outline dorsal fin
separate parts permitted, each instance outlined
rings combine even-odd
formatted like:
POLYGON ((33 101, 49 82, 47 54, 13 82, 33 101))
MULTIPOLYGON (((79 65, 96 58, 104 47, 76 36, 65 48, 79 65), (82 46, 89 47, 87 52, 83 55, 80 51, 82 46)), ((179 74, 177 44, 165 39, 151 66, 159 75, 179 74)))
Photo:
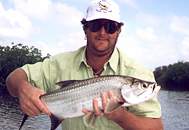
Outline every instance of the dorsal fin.
POLYGON ((61 86, 59 87, 63 88, 67 86, 75 83, 78 82, 83 81, 81 80, 64 80, 66 81, 61 81, 56 83, 56 85, 61 86))
POLYGON ((55 130, 60 124, 63 120, 64 119, 60 119, 55 116, 54 116, 52 113, 50 117, 51 121, 51 130, 55 130))

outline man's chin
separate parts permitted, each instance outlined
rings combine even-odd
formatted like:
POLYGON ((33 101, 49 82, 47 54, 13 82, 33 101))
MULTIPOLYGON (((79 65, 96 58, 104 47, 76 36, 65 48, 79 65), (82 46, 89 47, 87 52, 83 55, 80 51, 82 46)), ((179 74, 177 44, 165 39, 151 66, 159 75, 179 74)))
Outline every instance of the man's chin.
POLYGON ((110 54, 112 51, 105 49, 100 49, 96 50, 96 55, 99 56, 104 56, 110 54))

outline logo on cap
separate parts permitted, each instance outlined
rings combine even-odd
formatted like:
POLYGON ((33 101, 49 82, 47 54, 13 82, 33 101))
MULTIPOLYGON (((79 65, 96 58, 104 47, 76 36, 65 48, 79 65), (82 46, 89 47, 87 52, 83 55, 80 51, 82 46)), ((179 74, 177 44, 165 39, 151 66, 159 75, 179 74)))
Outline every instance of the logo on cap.
POLYGON ((102 0, 98 2, 98 9, 97 7, 96 11, 101 12, 107 13, 108 12, 112 12, 111 8, 110 10, 109 8, 110 4, 105 0, 102 0))

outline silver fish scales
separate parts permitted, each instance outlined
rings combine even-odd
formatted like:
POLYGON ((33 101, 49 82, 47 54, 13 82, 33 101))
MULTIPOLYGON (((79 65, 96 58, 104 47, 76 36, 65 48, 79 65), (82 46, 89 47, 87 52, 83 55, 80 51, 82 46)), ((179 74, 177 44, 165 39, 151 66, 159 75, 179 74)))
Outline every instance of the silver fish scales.
MULTIPOLYGON (((92 99, 97 98, 98 102, 100 108, 102 108, 101 104, 101 93, 104 92, 108 91, 112 91, 117 99, 119 99, 123 98, 125 101, 123 105, 124 106, 129 106, 141 103, 152 98, 157 95, 158 92, 160 88, 155 82, 144 81, 142 80, 127 76, 114 75, 110 75, 108 76, 104 76, 86 79, 84 80, 77 80, 61 81, 56 84, 60 86, 60 89, 55 90, 51 92, 45 94, 40 97, 46 104, 48 108, 52 114, 51 119, 51 130, 52 130, 56 129, 63 119, 76 117, 84 115, 82 111, 83 107, 89 110, 93 110, 92 101, 92 99)), ((109 105, 107 109, 108 111, 112 111, 123 104, 114 104, 113 106, 109 105)))

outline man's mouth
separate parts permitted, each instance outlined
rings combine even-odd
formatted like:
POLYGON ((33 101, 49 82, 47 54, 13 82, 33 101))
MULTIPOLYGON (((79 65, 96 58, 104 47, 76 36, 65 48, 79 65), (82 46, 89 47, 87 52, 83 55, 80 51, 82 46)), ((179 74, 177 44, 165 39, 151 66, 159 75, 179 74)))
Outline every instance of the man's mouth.
POLYGON ((97 38, 98 40, 102 40, 103 41, 107 40, 107 38, 97 38))

